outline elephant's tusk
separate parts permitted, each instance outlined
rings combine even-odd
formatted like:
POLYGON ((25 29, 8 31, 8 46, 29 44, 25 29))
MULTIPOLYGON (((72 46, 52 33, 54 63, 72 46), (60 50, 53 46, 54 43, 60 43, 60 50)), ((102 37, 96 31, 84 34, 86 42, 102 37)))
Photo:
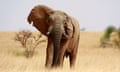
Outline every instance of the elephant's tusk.
POLYGON ((48 35, 51 33, 49 32, 45 33, 48 35))

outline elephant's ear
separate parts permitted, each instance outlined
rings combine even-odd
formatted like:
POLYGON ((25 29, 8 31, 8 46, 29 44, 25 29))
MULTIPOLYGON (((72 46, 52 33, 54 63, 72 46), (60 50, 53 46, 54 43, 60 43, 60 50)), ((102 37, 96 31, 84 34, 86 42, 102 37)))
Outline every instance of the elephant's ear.
POLYGON ((36 6, 33 8, 28 16, 27 20, 29 23, 30 25, 33 21, 33 25, 34 23, 39 21, 39 24, 41 24, 45 23, 45 21, 52 12, 54 12, 52 9, 46 6, 42 5, 37 5, 39 6, 36 6))
POLYGON ((66 18, 65 25, 65 29, 67 36, 68 34, 68 39, 72 38, 74 34, 74 25, 72 21, 72 18, 71 17, 67 15, 66 18))

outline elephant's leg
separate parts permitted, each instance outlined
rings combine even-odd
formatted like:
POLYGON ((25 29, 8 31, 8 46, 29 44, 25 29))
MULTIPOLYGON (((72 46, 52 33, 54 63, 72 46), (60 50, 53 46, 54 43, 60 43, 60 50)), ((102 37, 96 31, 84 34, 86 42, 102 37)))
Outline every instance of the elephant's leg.
POLYGON ((63 49, 62 51, 61 49, 58 56, 57 65, 58 66, 62 67, 63 65, 64 56, 65 50, 63 49))
POLYGON ((61 65, 62 66, 63 66, 64 58, 66 57, 65 54, 65 52, 63 58, 61 65))
POLYGON ((52 63, 53 55, 53 43, 52 39, 48 38, 48 42, 46 54, 46 62, 45 66, 47 67, 51 67, 52 63))
POLYGON ((61 66, 62 67, 63 66, 63 62, 64 60, 65 54, 67 43, 66 42, 62 42, 61 45, 58 57, 57 66, 61 66))
POLYGON ((76 58, 77 53, 70 53, 69 57, 70 59, 70 67, 73 68, 75 64, 76 58))
POLYGON ((72 69, 75 65, 76 57, 77 57, 77 53, 78 49, 79 39, 78 39, 75 44, 72 52, 71 52, 69 56, 70 60, 70 66, 72 69))

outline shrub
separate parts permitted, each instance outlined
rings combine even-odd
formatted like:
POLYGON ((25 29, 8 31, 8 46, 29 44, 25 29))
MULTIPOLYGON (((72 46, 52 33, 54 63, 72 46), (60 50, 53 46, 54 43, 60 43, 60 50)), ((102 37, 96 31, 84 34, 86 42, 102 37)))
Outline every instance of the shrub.
POLYGON ((22 30, 24 31, 21 31, 17 33, 16 34, 15 39, 13 40, 20 42, 20 43, 25 50, 24 55, 27 57, 32 57, 34 55, 35 49, 41 42, 45 42, 47 40, 40 40, 42 36, 41 34, 35 35, 33 35, 33 33, 27 30, 22 30))
POLYGON ((113 26, 108 26, 105 32, 104 37, 105 39, 109 39, 112 32, 115 31, 116 28, 113 26))
POLYGON ((113 26, 108 26, 105 31, 104 35, 102 36, 100 40, 102 48, 103 47, 106 47, 106 45, 110 44, 108 45, 112 45, 107 42, 110 40, 110 37, 112 33, 113 32, 117 29, 113 26))

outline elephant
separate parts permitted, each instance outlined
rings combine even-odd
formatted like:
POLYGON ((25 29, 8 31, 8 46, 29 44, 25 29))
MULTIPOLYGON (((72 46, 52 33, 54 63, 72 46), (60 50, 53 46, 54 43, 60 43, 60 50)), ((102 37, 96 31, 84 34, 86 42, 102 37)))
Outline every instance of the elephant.
POLYGON ((78 47, 80 34, 80 27, 78 21, 74 18, 70 16, 66 13, 62 11, 58 10, 54 10, 51 8, 47 6, 43 5, 38 5, 33 8, 32 9, 29 14, 27 18, 27 20, 29 24, 33 24, 34 27, 40 31, 43 35, 47 36, 48 39, 46 53, 46 62, 45 67, 62 67, 63 65, 64 57, 68 57, 69 56, 70 63, 70 67, 74 67, 76 59, 78 47))

